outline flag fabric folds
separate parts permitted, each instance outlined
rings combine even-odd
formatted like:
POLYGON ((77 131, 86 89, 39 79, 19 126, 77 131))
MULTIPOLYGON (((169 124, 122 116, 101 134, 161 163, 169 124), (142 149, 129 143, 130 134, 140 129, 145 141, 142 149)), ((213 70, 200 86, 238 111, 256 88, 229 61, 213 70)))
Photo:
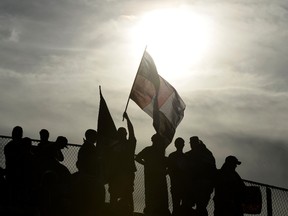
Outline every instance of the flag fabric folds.
POLYGON ((108 183, 111 174, 110 165, 111 161, 110 160, 110 154, 111 146, 113 146, 117 141, 117 130, 109 110, 101 91, 101 88, 99 86, 100 96, 100 103, 99 107, 97 131, 97 144, 96 146, 98 150, 99 156, 99 160, 100 166, 103 172, 101 177, 104 182, 108 183))
POLYGON ((158 74, 155 64, 152 58, 149 53, 145 51, 143 56, 130 94, 130 98, 144 111, 153 118, 153 125, 157 133, 159 133, 162 137, 166 139, 166 143, 167 145, 172 142, 176 129, 176 128, 184 117, 185 104, 172 85, 170 84, 158 74))
POLYGON ((100 96, 100 103, 99 108, 97 128, 98 136, 98 141, 99 147, 104 147, 102 146, 106 144, 104 143, 108 143, 116 137, 117 130, 109 110, 105 100, 102 94, 101 89, 99 86, 100 96))

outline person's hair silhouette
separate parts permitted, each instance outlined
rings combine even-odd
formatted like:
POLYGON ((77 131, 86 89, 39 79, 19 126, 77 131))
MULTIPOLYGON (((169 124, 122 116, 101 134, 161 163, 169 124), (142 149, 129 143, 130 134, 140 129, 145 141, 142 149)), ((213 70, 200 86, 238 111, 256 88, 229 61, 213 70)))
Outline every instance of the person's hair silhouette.
POLYGON ((18 126, 15 126, 12 131, 12 139, 14 140, 18 140, 22 139, 23 135, 23 131, 22 127, 18 126))
POLYGON ((85 134, 85 138, 87 142, 91 143, 95 143, 97 139, 97 131, 92 129, 87 129, 89 130, 86 130, 85 134))
POLYGON ((49 131, 46 129, 41 129, 39 133, 40 137, 40 140, 46 142, 48 141, 49 137, 49 131))

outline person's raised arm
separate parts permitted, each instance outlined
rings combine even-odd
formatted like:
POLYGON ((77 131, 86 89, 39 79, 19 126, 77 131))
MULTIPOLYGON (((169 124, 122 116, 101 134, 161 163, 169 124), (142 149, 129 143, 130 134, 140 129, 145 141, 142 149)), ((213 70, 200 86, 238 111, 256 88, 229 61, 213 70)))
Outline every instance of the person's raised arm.
POLYGON ((129 134, 129 138, 133 138, 131 137, 135 138, 134 129, 132 124, 128 116, 127 112, 124 112, 123 114, 123 118, 126 119, 127 123, 127 126, 129 134))

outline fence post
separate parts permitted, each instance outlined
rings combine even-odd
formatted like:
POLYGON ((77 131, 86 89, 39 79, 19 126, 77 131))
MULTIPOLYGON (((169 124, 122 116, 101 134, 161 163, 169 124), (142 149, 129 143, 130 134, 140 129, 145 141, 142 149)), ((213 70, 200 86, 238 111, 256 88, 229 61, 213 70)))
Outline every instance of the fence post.
POLYGON ((266 193, 267 209, 267 216, 272 216, 273 211, 271 210, 273 210, 272 207, 272 196, 271 189, 267 187, 266 188, 266 193))

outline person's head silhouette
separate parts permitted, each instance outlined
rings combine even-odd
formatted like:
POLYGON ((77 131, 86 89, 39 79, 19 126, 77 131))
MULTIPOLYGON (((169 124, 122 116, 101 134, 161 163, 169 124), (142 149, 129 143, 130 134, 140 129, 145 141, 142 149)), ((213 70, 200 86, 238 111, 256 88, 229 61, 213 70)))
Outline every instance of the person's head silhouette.
POLYGON ((127 133, 126 129, 124 127, 120 127, 117 131, 117 135, 119 140, 122 140, 126 139, 127 133))
POLYGON ((165 150, 165 143, 163 137, 158 133, 155 134, 151 137, 152 145, 154 148, 160 150, 160 151, 165 150))
POLYGON ((66 137, 62 136, 58 136, 55 142, 57 146, 58 149, 63 149, 65 146, 67 148, 68 141, 66 137))
POLYGON ((25 151, 28 152, 31 150, 32 144, 32 140, 28 137, 24 137, 22 140, 23 146, 25 151))
POLYGON ((85 138, 87 142, 94 143, 96 142, 97 138, 97 131, 93 129, 90 129, 86 130, 85 134, 85 138))
POLYGON ((178 137, 175 141, 174 143, 177 150, 182 150, 184 148, 184 144, 185 142, 183 138, 179 137, 178 137))
POLYGON ((48 141, 49 137, 49 131, 45 129, 41 129, 39 133, 40 135, 40 140, 43 141, 48 141))
POLYGON ((234 170, 236 169, 237 165, 240 165, 241 163, 235 156, 229 155, 231 156, 227 156, 224 163, 225 167, 229 169, 234 170))
POLYGON ((18 140, 22 139, 23 135, 23 131, 22 127, 18 126, 15 126, 12 131, 12 139, 14 140, 18 140))
POLYGON ((160 134, 156 133, 157 134, 152 135, 151 140, 153 145, 154 144, 160 142, 161 142, 161 138, 160 134))
POLYGON ((197 136, 193 136, 191 137, 190 138, 190 145, 191 149, 196 148, 199 146, 200 142, 199 137, 197 136))

